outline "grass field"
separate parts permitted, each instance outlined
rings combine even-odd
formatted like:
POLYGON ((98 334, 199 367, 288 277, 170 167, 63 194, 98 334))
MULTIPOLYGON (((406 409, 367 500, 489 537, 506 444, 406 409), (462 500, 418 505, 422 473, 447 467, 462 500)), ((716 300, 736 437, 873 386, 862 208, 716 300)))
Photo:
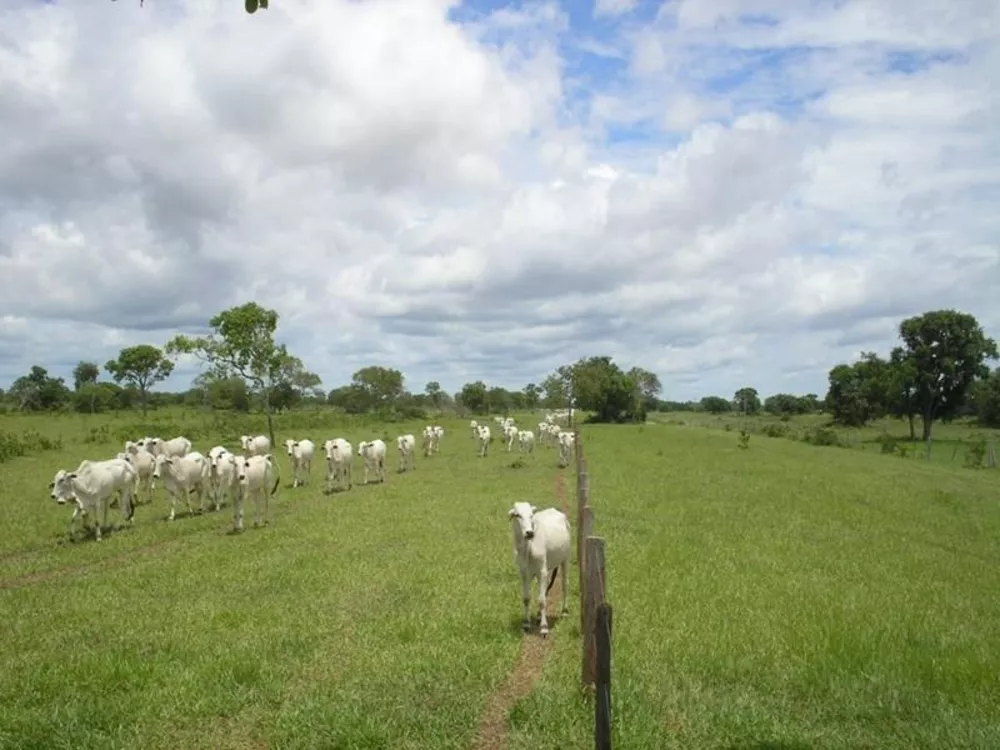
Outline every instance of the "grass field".
MULTIPOLYGON (((446 421, 441 455, 418 459, 415 473, 397 476, 392 454, 389 483, 323 496, 316 467, 313 487, 293 489, 286 457, 269 527, 230 537, 231 509, 166 523, 167 502, 138 506, 135 526, 97 542, 64 543, 69 513, 49 499, 46 487, 56 469, 118 451, 120 434, 186 434, 202 452, 218 441, 232 445, 247 422, 167 411, 148 418, 1 418, 0 431, 31 431, 63 444, 0 463, 4 531, 0 533, 0 607, 7 625, 0 647, 0 746, 7 748, 470 748, 486 705, 514 667, 521 646, 519 591, 505 512, 516 498, 556 505, 556 451, 541 449, 519 469, 500 449, 478 460, 464 421, 446 421)), ((598 532, 608 540, 608 598, 615 607, 614 697, 617 747, 791 750, 830 748, 998 748, 1000 740, 1000 472, 753 436, 749 450, 739 450, 734 432, 653 424, 584 428, 598 532)), ((556 624, 539 684, 510 710, 508 747, 536 750, 592 747, 592 710, 579 696, 580 645, 574 569, 570 617, 556 624)), ((328 413, 279 416, 279 436, 362 439, 417 431, 418 425, 337 424, 328 413)))

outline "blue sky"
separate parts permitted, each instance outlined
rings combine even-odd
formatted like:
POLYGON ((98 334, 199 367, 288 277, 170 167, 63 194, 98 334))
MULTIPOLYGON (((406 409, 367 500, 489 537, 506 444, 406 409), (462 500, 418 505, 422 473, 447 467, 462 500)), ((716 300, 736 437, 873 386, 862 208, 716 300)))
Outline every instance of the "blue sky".
MULTIPOLYGON (((991 335, 1000 336, 1000 222, 992 208, 1000 191, 999 8, 986 0, 951 5, 879 0, 790 4, 766 0, 568 3, 448 3, 443 0, 278 0, 251 18, 231 0, 54 4, 15 0, 0 9, 0 27, 20 30, 0 38, 0 115, 16 135, 0 145, 0 388, 37 363, 65 376, 80 358, 104 362, 124 345, 164 342, 177 332, 197 332, 216 311, 252 298, 280 311, 282 338, 332 389, 368 363, 399 367, 414 389, 436 379, 452 392, 471 379, 517 388, 578 357, 602 354, 660 373, 668 398, 687 399, 753 385, 761 392, 825 392, 828 369, 867 350, 888 351, 902 317, 953 306, 975 314, 991 335)), ((185 388, 198 368, 183 360, 166 387, 185 388)))

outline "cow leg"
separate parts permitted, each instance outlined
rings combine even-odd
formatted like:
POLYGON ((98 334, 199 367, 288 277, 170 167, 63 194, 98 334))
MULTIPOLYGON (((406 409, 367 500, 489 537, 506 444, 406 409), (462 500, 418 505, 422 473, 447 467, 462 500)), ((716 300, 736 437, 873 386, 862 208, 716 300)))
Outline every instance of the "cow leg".
POLYGON ((175 517, 177 498, 176 492, 167 491, 170 496, 171 508, 170 514, 168 520, 173 521, 175 517))
POLYGON ((234 504, 233 527, 234 531, 243 531, 243 494, 242 489, 237 488, 234 504))
POLYGON ((539 578, 539 591, 538 595, 540 618, 540 634, 545 637, 549 631, 547 619, 547 597, 546 590, 549 578, 547 565, 543 565, 540 571, 539 578))
POLYGON ((530 631, 530 611, 529 613, 531 594, 531 577, 522 573, 522 595, 523 611, 522 628, 524 632, 530 631))

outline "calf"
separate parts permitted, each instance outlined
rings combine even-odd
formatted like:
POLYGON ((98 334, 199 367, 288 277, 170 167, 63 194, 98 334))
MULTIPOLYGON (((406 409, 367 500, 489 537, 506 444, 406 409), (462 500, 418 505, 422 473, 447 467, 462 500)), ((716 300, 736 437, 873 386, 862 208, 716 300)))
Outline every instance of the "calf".
POLYGON ((568 572, 571 544, 570 524, 564 513, 554 508, 549 508, 539 512, 527 502, 517 502, 509 512, 509 517, 513 522, 513 534, 514 556, 519 569, 522 585, 523 619, 522 627, 526 631, 530 629, 529 612, 533 579, 538 579, 538 596, 540 615, 540 633, 544 638, 549 632, 546 608, 548 592, 554 583, 557 572, 561 572, 562 596, 562 615, 567 614, 568 572))
POLYGON ((253 495, 255 506, 255 527, 261 524, 261 497, 263 497, 263 526, 268 524, 269 499, 277 491, 280 480, 278 469, 271 455, 267 454, 263 456, 235 457, 239 487, 237 493, 234 514, 234 531, 241 531, 243 527, 243 507, 245 498, 249 495, 253 495))
POLYGON ((210 482, 211 467, 208 460, 201 453, 193 452, 181 457, 157 456, 154 471, 154 478, 162 478, 167 491, 171 497, 171 509, 169 520, 174 520, 178 495, 183 495, 189 514, 193 514, 190 498, 190 492, 194 491, 198 494, 201 512, 205 511, 205 491, 210 482))
POLYGON ((558 432, 559 460, 559 464, 560 468, 564 468, 568 466, 574 443, 574 433, 563 431, 558 432))
MULTIPOLYGON (((307 478, 311 475, 311 466, 315 451, 315 444, 310 440, 306 439, 299 441, 289 439, 285 441, 286 443, 286 450, 292 461, 294 478, 293 479, 293 488, 299 486, 300 480, 300 473, 304 473, 307 478)), ((306 484, 305 479, 300 482, 306 484)))
POLYGON ((248 456, 259 455, 265 455, 269 453, 271 449, 271 443, 268 437, 264 435, 251 436, 243 435, 240 438, 241 446, 248 456))
POLYGON ((397 437, 397 443, 399 454, 399 472, 405 472, 408 468, 412 470, 414 467, 415 437, 411 434, 407 434, 397 437))
POLYGON ((535 442, 535 437, 533 432, 529 430, 518 430, 519 452, 532 454, 535 442))
POLYGON ((480 457, 486 457, 491 440, 491 435, 490 428, 485 425, 479 427, 479 453, 480 457))

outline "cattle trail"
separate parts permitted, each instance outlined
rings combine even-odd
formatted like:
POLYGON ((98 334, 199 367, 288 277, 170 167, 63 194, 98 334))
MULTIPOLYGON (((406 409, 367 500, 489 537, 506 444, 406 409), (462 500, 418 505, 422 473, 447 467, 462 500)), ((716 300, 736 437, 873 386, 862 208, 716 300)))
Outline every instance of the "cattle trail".
MULTIPOLYGON (((472 746, 472 750, 503 750, 507 747, 508 731, 507 721, 509 712, 520 700, 529 695, 542 674, 548 655, 551 651, 555 627, 552 634, 545 640, 536 634, 525 634, 522 638, 521 650, 517 662, 501 688, 490 696, 483 714, 478 732, 472 746)), ((562 601, 561 575, 557 577, 547 600, 549 617, 553 623, 561 619, 551 613, 554 608, 558 613, 558 606, 553 608, 550 604, 562 601)), ((564 475, 561 471, 556 477, 556 492, 564 513, 571 519, 565 485, 564 475)))

